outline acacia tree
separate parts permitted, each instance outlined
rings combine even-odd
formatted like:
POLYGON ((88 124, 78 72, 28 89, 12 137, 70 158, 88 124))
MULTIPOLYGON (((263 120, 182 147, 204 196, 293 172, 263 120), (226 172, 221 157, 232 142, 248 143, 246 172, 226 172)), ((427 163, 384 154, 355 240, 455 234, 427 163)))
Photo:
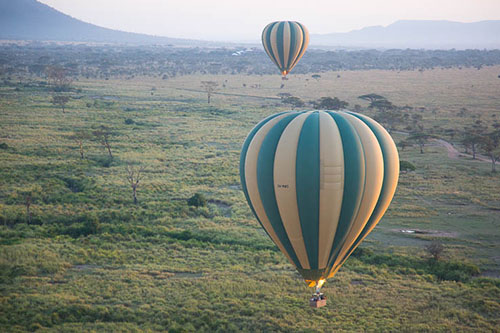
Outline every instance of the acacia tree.
POLYGON ((318 101, 314 102, 314 107, 318 109, 334 110, 338 110, 343 109, 348 106, 349 102, 343 101, 336 97, 332 98, 333 97, 321 97, 318 101))
POLYGON ((210 104, 212 95, 216 90, 218 86, 218 83, 214 81, 202 81, 201 83, 203 88, 204 88, 207 93, 207 100, 208 104, 210 104))
POLYGON ((137 195, 137 188, 139 184, 139 183, 143 176, 144 167, 137 168, 130 164, 128 164, 127 167, 127 179, 132 189, 133 199, 134 204, 138 204, 137 195))
POLYGON ((84 130, 79 130, 74 132, 74 134, 70 136, 70 139, 77 143, 79 147, 79 151, 81 159, 84 159, 84 142, 85 140, 89 140, 91 137, 90 133, 84 130))
POLYGON ((110 159, 114 159, 111 151, 110 142, 110 137, 112 136, 112 132, 110 128, 106 126, 102 125, 98 128, 99 129, 93 131, 92 133, 97 140, 107 149, 110 159))
POLYGON ((394 131, 398 125, 402 125, 405 124, 406 120, 404 115, 401 111, 396 109, 384 110, 379 109, 379 111, 375 114, 374 119, 381 124, 390 132, 394 131))
POLYGON ((283 98, 281 102, 284 104, 287 104, 292 106, 292 108, 298 107, 299 108, 305 106, 305 103, 299 98, 298 97, 290 96, 291 97, 287 97, 283 98))
POLYGON ((477 148, 482 141, 486 130, 487 130, 487 126, 483 125, 482 120, 477 120, 470 126, 464 127, 463 137, 462 142, 466 148, 470 148, 472 153, 472 159, 476 159, 477 148))
POLYGON ((51 102, 53 105, 61 107, 63 113, 65 113, 65 109, 66 105, 69 101, 70 100, 69 96, 63 95, 53 95, 52 98, 51 102))
POLYGON ((444 249, 443 245, 439 242, 438 241, 434 241, 427 245, 426 248, 427 252, 432 256, 435 261, 439 260, 444 249))
POLYGON ((26 220, 27 224, 31 224, 32 220, 31 206, 39 197, 41 195, 42 191, 41 187, 37 185, 34 185, 23 189, 19 192, 18 191, 19 195, 22 199, 26 209, 26 220))
POLYGON ((49 84, 53 87, 54 91, 58 91, 58 92, 70 90, 73 80, 67 75, 67 70, 60 66, 48 66, 46 69, 46 73, 49 84))
POLYGON ((358 96, 359 99, 365 100, 370 102, 371 103, 378 100, 385 100, 387 99, 383 96, 376 94, 373 93, 369 94, 358 96))
POLYGON ((423 149, 425 145, 430 139, 434 138, 434 136, 424 130, 424 126, 421 124, 417 124, 415 129, 411 132, 409 137, 407 139, 408 142, 412 142, 416 143, 419 147, 420 149, 420 153, 423 154, 424 153, 423 149))
POLYGON ((500 160, 500 130, 496 130, 483 136, 480 142, 480 147, 485 151, 486 155, 490 157, 492 164, 492 173, 496 172, 496 162, 500 160))

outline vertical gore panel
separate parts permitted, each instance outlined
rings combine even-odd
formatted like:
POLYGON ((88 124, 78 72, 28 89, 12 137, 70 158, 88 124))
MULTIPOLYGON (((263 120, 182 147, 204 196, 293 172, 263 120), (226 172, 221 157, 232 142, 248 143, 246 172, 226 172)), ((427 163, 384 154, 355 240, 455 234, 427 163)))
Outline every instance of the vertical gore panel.
POLYGON ((299 138, 304 121, 311 114, 307 112, 301 114, 290 122, 281 135, 276 151, 274 162, 274 186, 277 203, 282 221, 288 237, 301 264, 304 269, 309 269, 310 267, 301 227, 297 202, 296 181, 296 165, 297 149, 299 138))
POLYGON ((284 62, 284 42, 283 38, 284 34, 284 28, 285 22, 280 22, 277 24, 275 38, 273 38, 276 44, 276 51, 275 55, 280 65, 280 69, 284 70, 285 69, 284 62))
POLYGON ((239 166, 240 178, 241 183, 244 194, 252 212, 257 218, 260 224, 262 225, 256 214, 252 204, 249 197, 247 188, 246 184, 245 173, 245 163, 247 155, 248 148, 257 131, 269 121, 274 118, 282 114, 284 112, 272 115, 264 119, 255 126, 248 135, 243 144, 240 156, 240 162, 239 166))
POLYGON ((290 28, 290 49, 288 61, 287 63, 289 68, 293 65, 296 58, 300 49, 299 47, 302 43, 302 34, 298 26, 295 22, 289 22, 290 28))
POLYGON ((278 60, 276 58, 272 45, 272 41, 271 36, 273 29, 277 22, 272 22, 274 23, 271 23, 267 26, 266 27, 263 32, 262 39, 265 50, 268 55, 277 66, 280 67, 278 60))
POLYGON ((283 63, 284 69, 287 69, 289 64, 289 58, 291 39, 290 23, 287 21, 288 22, 284 22, 283 37, 283 63))
POLYGON ((319 217, 319 240, 318 244, 319 252, 319 268, 324 269, 327 265, 337 227, 342 204, 342 200, 344 183, 344 163, 343 152, 340 133, 336 124, 332 117, 324 112, 320 112, 320 139, 319 143, 320 149, 320 194, 319 217))
POLYGON ((366 173, 364 188, 359 210, 353 222, 339 254, 333 266, 333 270, 339 264, 362 231, 372 214, 380 194, 382 186, 384 174, 383 165, 383 156, 377 139, 369 127, 363 122, 357 118, 345 112, 339 112, 355 129, 361 140, 365 159, 365 175, 366 173))
POLYGON ((299 26, 301 30, 302 36, 302 44, 299 52, 297 57, 292 65, 290 65, 290 70, 295 66, 298 61, 302 57, 306 50, 309 42, 309 35, 307 29, 301 24, 297 22, 296 22, 299 26))
POLYGON ((276 200, 273 175, 274 171, 274 160, 277 146, 282 133, 286 126, 299 114, 292 114, 283 118, 270 129, 262 143, 258 156, 257 165, 257 182, 259 192, 265 212, 268 217, 274 231, 285 249, 297 267, 302 268, 284 228, 279 211, 276 200))
POLYGON ((270 130, 277 122, 290 114, 291 113, 286 112, 267 121, 255 134, 250 142, 246 153, 244 170, 246 186, 250 203, 253 208, 257 218, 274 242, 284 254, 285 254, 292 264, 295 264, 294 260, 289 255, 274 230, 265 211, 260 195, 257 180, 257 165, 259 152, 263 141, 270 130))
POLYGON ((397 185, 399 173, 399 159, 397 149, 389 133, 379 124, 370 118, 359 114, 350 112, 354 116, 358 118, 368 125, 375 135, 380 145, 382 152, 384 163, 384 178, 380 195, 374 210, 370 219, 361 233, 356 240, 348 253, 344 258, 343 261, 348 257, 361 242, 373 229, 380 220, 387 209, 394 195, 397 185))
POLYGON ((318 269, 318 250, 319 228, 319 206, 320 174, 319 131, 319 114, 316 112, 308 116, 303 125, 299 138, 297 150, 296 171, 297 200, 302 231, 311 269, 318 269))
POLYGON ((330 269, 339 253, 341 247, 344 242, 352 223, 358 212, 364 188, 365 178, 365 165, 364 154, 360 139, 352 125, 343 117, 337 113, 333 112, 328 112, 334 119, 338 127, 341 136, 344 155, 344 189, 340 217, 331 252, 328 265, 330 269))

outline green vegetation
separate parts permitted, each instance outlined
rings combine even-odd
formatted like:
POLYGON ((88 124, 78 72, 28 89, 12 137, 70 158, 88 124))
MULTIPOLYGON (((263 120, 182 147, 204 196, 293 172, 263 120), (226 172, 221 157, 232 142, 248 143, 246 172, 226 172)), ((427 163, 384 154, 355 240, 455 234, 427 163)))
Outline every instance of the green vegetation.
MULTIPOLYGON (((361 96, 375 93, 396 106, 399 113, 409 114, 393 126, 395 142, 406 141, 410 131, 404 128, 417 122, 437 137, 452 142, 460 152, 465 149, 458 134, 452 139, 450 130, 460 131, 479 118, 491 125, 500 108, 497 95, 500 90, 499 67, 484 67, 480 69, 438 69, 424 72, 360 71, 321 72, 321 79, 308 80, 312 74, 291 75, 282 90, 280 75, 221 75, 202 74, 148 77, 139 75, 125 80, 115 68, 100 79, 81 76, 59 89, 72 96, 65 113, 51 104, 55 84, 41 77, 2 73, 0 91, 0 331, 162 331, 181 332, 204 331, 304 331, 497 331, 500 326, 499 237, 500 174, 491 173, 491 164, 465 155, 449 158, 447 149, 434 140, 426 141, 424 154, 413 142, 400 150, 401 160, 416 167, 414 171, 401 174, 397 194, 385 217, 334 278, 330 279, 323 289, 329 300, 326 307, 316 310, 307 307, 311 291, 260 227, 247 205, 239 184, 238 164, 241 146, 250 129, 265 116, 288 109, 276 95, 281 92, 308 101, 317 101, 326 95, 352 105, 363 103, 357 110, 372 117, 383 112, 361 96), (199 85, 203 81, 219 83, 208 106, 207 92, 199 85), (436 240, 444 247, 437 261, 425 248, 436 240)), ((124 77, 131 70, 124 65, 124 77)))

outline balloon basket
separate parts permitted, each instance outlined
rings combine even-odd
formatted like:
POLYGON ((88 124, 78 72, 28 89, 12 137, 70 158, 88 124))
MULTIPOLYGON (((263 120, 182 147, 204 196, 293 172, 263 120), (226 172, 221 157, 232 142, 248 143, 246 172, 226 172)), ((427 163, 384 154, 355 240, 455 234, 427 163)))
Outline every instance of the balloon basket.
POLYGON ((313 308, 318 308, 322 307, 326 305, 326 297, 322 294, 324 293, 320 293, 318 294, 314 294, 310 300, 309 305, 313 308))

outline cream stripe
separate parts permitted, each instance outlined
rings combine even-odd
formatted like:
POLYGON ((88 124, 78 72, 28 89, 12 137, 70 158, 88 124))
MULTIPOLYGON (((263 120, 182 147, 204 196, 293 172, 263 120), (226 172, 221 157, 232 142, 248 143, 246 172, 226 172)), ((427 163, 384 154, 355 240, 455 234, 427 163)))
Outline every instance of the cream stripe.
POLYGON ((320 137, 319 141, 320 149, 320 188, 319 221, 319 238, 318 267, 321 269, 326 268, 333 243, 341 210, 344 186, 344 161, 342 143, 340 133, 336 124, 332 117, 324 112, 319 112, 320 122, 320 137))
POLYGON ((298 142, 301 130, 304 122, 311 112, 307 112, 297 117, 289 123, 283 132, 277 146, 274 163, 274 185, 276 198, 283 224, 293 248, 303 269, 310 269, 310 266, 304 241, 300 221, 297 201, 296 184, 296 158, 298 142))
POLYGON ((353 125, 361 140, 365 156, 366 169, 365 187, 358 213, 349 231, 345 241, 333 266, 334 269, 341 261, 363 229, 372 214, 381 192, 384 175, 384 165, 382 152, 378 141, 373 133, 367 125, 357 118, 344 112, 338 112, 353 125))
POLYGON ((270 120, 257 131, 248 148, 245 160, 245 178, 247 186, 248 195, 259 220, 274 242, 294 266, 295 264, 282 244, 273 229, 265 211, 259 192, 257 181, 257 165, 258 155, 263 141, 270 130, 277 122, 290 114, 291 113, 286 113, 270 120))
POLYGON ((277 44, 277 33, 279 25, 280 24, 275 24, 272 29, 271 32, 270 36, 270 40, 272 51, 272 52, 274 55, 278 64, 278 67, 283 68, 283 67, 280 60, 277 44))
POLYGON ((288 66, 288 61, 290 48, 291 38, 290 24, 291 23, 287 22, 284 24, 283 39, 284 61, 284 65, 283 68, 287 68, 288 66))
POLYGON ((385 137, 386 141, 391 143, 389 147, 387 147, 385 153, 388 158, 388 163, 383 166, 384 170, 384 180, 386 183, 387 188, 383 192, 387 191, 388 195, 385 201, 380 203, 380 206, 378 210, 378 215, 372 217, 375 221, 370 228, 366 234, 367 235, 369 234, 380 220, 389 206, 391 202, 395 192, 397 186, 399 174, 399 158, 397 149, 392 138, 389 134, 381 125, 374 121, 370 119, 368 119, 372 125, 376 126, 380 130, 380 134, 381 134, 385 137))

